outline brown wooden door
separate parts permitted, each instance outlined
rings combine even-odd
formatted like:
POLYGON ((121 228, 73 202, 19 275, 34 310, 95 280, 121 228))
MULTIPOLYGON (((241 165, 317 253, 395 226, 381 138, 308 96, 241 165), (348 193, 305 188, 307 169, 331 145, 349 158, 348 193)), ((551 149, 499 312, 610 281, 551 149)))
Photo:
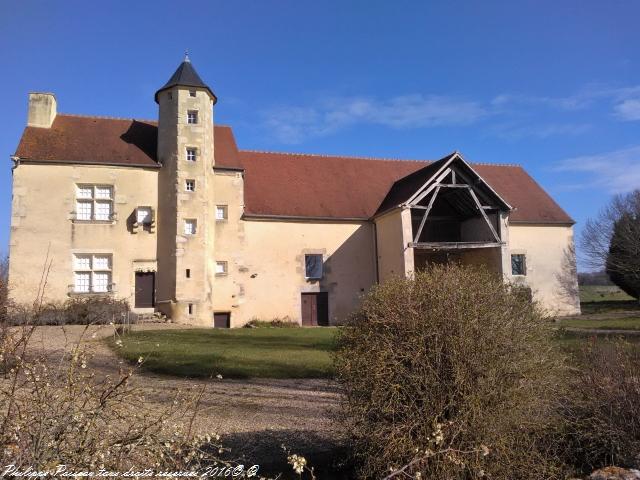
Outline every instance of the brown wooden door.
POLYGON ((155 272, 135 272, 135 308, 153 308, 155 304, 155 272))
POLYGON ((217 312, 219 313, 214 313, 214 328, 230 328, 230 313, 228 312, 217 312))
POLYGON ((328 292, 319 292, 317 293, 302 293, 301 300, 302 326, 329 326, 328 311, 328 292))

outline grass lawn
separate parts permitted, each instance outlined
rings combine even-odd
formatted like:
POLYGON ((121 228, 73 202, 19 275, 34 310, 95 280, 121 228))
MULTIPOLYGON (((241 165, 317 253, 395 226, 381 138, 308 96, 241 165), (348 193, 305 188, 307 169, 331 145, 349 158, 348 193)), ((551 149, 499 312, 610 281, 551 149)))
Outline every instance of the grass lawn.
POLYGON ((134 332, 122 337, 123 347, 117 347, 111 339, 110 345, 125 359, 135 363, 140 356, 144 358, 143 368, 151 372, 186 377, 208 377, 220 374, 226 378, 319 378, 332 376, 332 362, 331 353, 334 347, 334 337, 337 331, 335 327, 316 328, 193 329, 177 330, 153 330, 134 332))
POLYGON ((562 319, 555 324, 556 326, 560 327, 579 328, 605 330, 640 330, 640 312, 638 316, 623 317, 601 318, 594 319, 577 317, 574 318, 562 319))

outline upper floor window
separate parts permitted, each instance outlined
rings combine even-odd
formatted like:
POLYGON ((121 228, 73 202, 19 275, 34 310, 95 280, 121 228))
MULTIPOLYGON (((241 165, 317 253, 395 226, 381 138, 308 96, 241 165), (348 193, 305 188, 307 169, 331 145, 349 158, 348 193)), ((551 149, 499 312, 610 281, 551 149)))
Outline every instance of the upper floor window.
POLYGON ((197 124, 198 122, 198 111, 194 110, 189 110, 187 113, 187 123, 190 124, 197 124))
POLYGON ((196 97, 196 91, 195 89, 191 89, 190 91, 189 89, 189 93, 190 97, 196 97))
POLYGON ((512 275, 519 275, 523 276, 526 275, 526 258, 524 254, 512 254, 511 257, 512 275))
POLYGON ((194 192, 195 190, 195 180, 191 179, 187 179, 186 181, 185 179, 185 190, 189 192, 194 192))
POLYGON ((187 235, 196 235, 197 223, 195 219, 186 219, 184 222, 184 234, 187 235))
POLYGON ((305 277, 308 279, 321 279, 323 276, 323 254, 306 254, 305 257, 305 277))
POLYGON ((186 150, 186 157, 187 161, 190 161, 195 162, 197 159, 197 149, 195 148, 188 147, 186 150))
POLYGON ((228 209, 227 205, 217 205, 216 208, 216 220, 226 220, 228 217, 228 209))
POLYGON ((215 271, 216 275, 226 275, 228 272, 228 263, 225 261, 216 261, 216 269, 215 271))
POLYGON ((73 260, 74 281, 73 290, 76 293, 104 293, 112 291, 112 256, 109 254, 75 254, 73 260))
POLYGON ((76 185, 76 220, 87 221, 108 221, 112 220, 113 206, 113 187, 101 185, 85 185, 76 185))

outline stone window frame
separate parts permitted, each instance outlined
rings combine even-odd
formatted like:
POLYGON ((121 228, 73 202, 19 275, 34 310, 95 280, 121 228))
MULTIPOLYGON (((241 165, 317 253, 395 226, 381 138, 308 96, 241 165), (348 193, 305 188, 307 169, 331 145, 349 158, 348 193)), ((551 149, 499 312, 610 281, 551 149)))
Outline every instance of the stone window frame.
POLYGON ((197 125, 199 122, 199 114, 198 110, 188 110, 187 113, 187 124, 192 125, 197 125))
POLYGON ((109 294, 114 292, 115 288, 113 281, 113 253, 82 252, 78 253, 73 253, 71 257, 73 277, 73 282, 70 286, 70 292, 75 295, 82 295, 109 294), (80 283, 86 285, 86 289, 82 288, 78 288, 80 277, 87 278, 80 283), (106 266, 102 264, 98 265, 96 260, 99 258, 106 259, 106 266))
POLYGON ((526 277, 528 272, 528 260, 526 251, 518 250, 510 251, 510 254, 511 276, 516 277, 526 277), (513 258, 516 256, 522 257, 522 268, 523 273, 514 273, 513 262, 513 258))
POLYGON ((183 224, 183 231, 184 235, 189 236, 195 236, 197 233, 197 219, 193 218, 185 218, 183 224))
POLYGON ((215 265, 216 270, 215 271, 215 275, 218 276, 224 276, 228 275, 228 262, 226 261, 220 260, 216 260, 215 265), (221 269, 219 272, 219 267, 221 267, 221 269))
POLYGON ((228 205, 224 204, 218 204, 217 206, 216 204, 215 216, 215 220, 219 222, 228 220, 228 205), (222 212, 222 216, 218 216, 220 212, 222 212))
POLYGON ((316 281, 320 280, 324 278, 325 272, 324 264, 325 260, 323 253, 307 252, 309 253, 304 253, 303 258, 304 266, 303 264, 304 272, 304 276, 306 280, 312 281, 316 281), (319 276, 309 276, 307 266, 307 257, 320 257, 321 261, 321 272, 319 276))
POLYGON ((185 157, 186 161, 191 162, 197 162, 198 157, 199 155, 198 148, 189 146, 185 148, 185 157))
POLYGON ((114 185, 99 183, 75 183, 75 209, 73 219, 74 222, 83 223, 109 223, 115 220, 114 202, 115 194, 115 189, 114 185), (108 191, 107 196, 103 193, 99 193, 99 190, 108 191), (100 212, 106 205, 107 213, 105 216, 104 211, 100 212), (86 192, 90 190, 88 194, 82 191, 86 192))

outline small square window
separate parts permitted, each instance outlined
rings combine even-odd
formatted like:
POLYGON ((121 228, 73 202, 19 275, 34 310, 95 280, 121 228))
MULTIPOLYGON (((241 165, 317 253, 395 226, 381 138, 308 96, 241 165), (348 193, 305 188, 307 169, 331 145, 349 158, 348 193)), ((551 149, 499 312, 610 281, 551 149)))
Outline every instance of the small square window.
POLYGON ((152 211, 151 207, 137 207, 136 217, 137 223, 141 225, 150 225, 152 222, 152 211))
POLYGON ((195 190, 195 180, 190 179, 185 181, 185 190, 189 192, 194 192, 195 190))
POLYGON ((75 258, 74 265, 74 269, 77 270, 91 270, 91 256, 86 256, 76 255, 75 258))
POLYGON ((308 279, 321 279, 323 276, 323 258, 322 254, 309 254, 305 256, 305 277, 308 279))
POLYGON ((198 111, 193 110, 189 110, 187 114, 187 123, 190 124, 197 124, 198 122, 198 111))
POLYGON ((190 91, 189 89, 189 93, 190 97, 196 97, 196 90, 191 89, 190 91))
POLYGON ((512 275, 517 275, 526 276, 526 258, 524 254, 512 254, 511 257, 512 275))
POLYGON ((226 220, 228 217, 228 209, 227 205, 217 205, 216 208, 216 220, 226 220))
POLYGON ((215 271, 216 275, 226 275, 228 272, 228 263, 225 261, 216 261, 216 269, 215 271))
POLYGON ((111 199, 112 197, 112 191, 111 187, 106 187, 96 186, 95 191, 95 198, 98 199, 111 199))
POLYGON ((187 148, 186 151, 186 157, 187 161, 190 161, 195 162, 197 158, 197 150, 194 148, 187 148))
POLYGON ((187 235, 195 235, 196 233, 197 223, 195 219, 188 219, 184 221, 184 234, 187 235))
POLYGON ((111 269, 110 264, 111 257, 109 255, 101 256, 96 255, 93 259, 93 271, 108 271, 111 269))

